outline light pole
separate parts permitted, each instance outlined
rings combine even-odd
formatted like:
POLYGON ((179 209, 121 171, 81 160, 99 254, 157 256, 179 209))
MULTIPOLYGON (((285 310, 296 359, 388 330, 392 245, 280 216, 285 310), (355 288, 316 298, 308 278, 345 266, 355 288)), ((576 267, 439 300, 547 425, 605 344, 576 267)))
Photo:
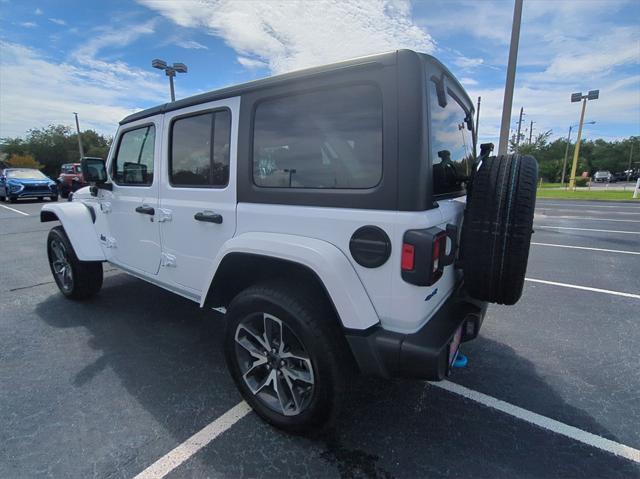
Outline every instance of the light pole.
POLYGON ((529 138, 529 145, 531 145, 532 141, 533 124, 537 122, 534 121, 532 120, 530 121, 529 138))
POLYGON ((165 71, 165 75, 169 77, 171 100, 172 102, 175 101, 174 82, 173 78, 175 77, 176 73, 187 73, 187 66, 182 63, 175 63, 171 66, 167 65, 165 61, 158 59, 154 59, 152 62, 152 67, 165 71))
POLYGON ((513 96, 517 59, 523 0, 515 0, 512 28, 506 79, 500 135, 498 151, 498 155, 502 155, 507 153, 508 139, 511 116, 513 96))
POLYGON ((571 94, 571 102, 578 102, 582 100, 582 107, 576 144, 574 154, 569 186, 571 189, 575 189, 575 178, 579 154, 582 131, 587 100, 595 100, 599 98, 599 90, 590 90, 587 95, 582 95, 582 92, 571 94))
MULTIPOLYGON (((561 184, 564 185, 565 179, 566 165, 567 163, 568 151, 570 143, 571 132, 573 127, 579 125, 577 124, 573 124, 575 125, 570 125, 565 152, 564 156, 562 174, 561 184)), ((596 123, 595 121, 584 122, 585 125, 592 125, 596 123)))
POLYGON ((81 136, 79 125, 78 114, 77 112, 72 112, 75 116, 75 121, 77 130, 78 142, 79 146, 80 158, 82 159, 84 156, 83 146, 81 136))

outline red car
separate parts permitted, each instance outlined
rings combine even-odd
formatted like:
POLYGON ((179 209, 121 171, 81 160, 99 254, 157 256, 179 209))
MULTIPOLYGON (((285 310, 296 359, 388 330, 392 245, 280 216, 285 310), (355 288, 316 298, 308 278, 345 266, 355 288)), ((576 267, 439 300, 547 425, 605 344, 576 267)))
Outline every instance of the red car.
POLYGON ((70 192, 74 192, 78 189, 87 185, 84 181, 81 169, 81 163, 69 163, 61 165, 61 173, 57 180, 58 184, 59 193, 63 198, 67 198, 70 192))

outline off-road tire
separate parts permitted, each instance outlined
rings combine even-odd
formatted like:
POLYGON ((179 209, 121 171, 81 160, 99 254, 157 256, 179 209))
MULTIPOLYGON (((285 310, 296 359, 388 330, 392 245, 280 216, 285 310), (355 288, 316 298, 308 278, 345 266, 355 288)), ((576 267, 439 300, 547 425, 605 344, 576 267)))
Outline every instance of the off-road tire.
POLYGON ((516 304, 522 294, 529 252, 535 206, 538 165, 533 156, 523 156, 515 154, 488 158, 475 173, 468 193, 461 239, 461 253, 465 284, 468 292, 472 297, 489 302, 508 305, 516 304))
POLYGON ((76 300, 83 300, 95 296, 101 288, 103 281, 103 272, 102 263, 98 261, 80 261, 77 257, 75 252, 62 226, 56 226, 50 230, 47 240, 47 250, 51 272, 61 292, 68 298, 76 300), (60 279, 54 270, 52 244, 56 239, 63 244, 66 251, 67 259, 72 272, 73 286, 69 289, 63 287, 60 279))
POLYGON ((330 425, 338 414, 347 394, 348 383, 356 374, 356 366, 345 339, 341 332, 335 312, 324 296, 323 292, 299 286, 292 282, 270 281, 247 288, 237 295, 231 303, 226 314, 225 351, 226 362, 231 375, 243 397, 263 420, 276 427, 294 434, 318 432, 330 425), (315 384, 311 398, 306 409, 294 416, 287 416, 270 409, 249 389, 242 376, 236 349, 236 332, 239 324, 258 313, 266 313, 280 319, 298 338, 308 353, 312 365, 315 384))

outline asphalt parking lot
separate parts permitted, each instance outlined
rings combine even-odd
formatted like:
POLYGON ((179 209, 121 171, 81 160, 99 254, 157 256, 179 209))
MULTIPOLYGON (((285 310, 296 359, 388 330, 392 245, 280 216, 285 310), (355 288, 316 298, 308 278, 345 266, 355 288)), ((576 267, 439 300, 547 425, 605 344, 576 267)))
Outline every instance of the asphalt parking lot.
POLYGON ((640 203, 539 201, 524 296, 515 307, 491 306, 479 339, 463 346, 471 362, 440 386, 422 382, 365 380, 358 385, 348 410, 332 431, 315 438, 290 437, 265 425, 252 412, 226 424, 222 416, 241 401, 224 364, 220 334, 223 317, 108 266, 103 289, 96 299, 84 303, 65 300, 54 285, 46 260, 45 240, 52 223, 39 223, 40 202, 0 205, 0 478, 41 477, 134 477, 178 447, 165 477, 484 477, 640 477, 640 203), (193 454, 188 439, 213 422, 203 447, 193 454))

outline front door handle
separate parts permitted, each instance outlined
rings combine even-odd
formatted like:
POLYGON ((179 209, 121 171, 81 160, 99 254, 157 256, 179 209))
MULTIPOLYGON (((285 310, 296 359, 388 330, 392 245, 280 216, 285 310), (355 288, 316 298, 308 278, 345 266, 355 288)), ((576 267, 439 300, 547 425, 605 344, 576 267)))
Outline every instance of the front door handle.
POLYGON ((199 212, 194 215, 194 219, 198 221, 210 222, 213 223, 220 224, 224 221, 222 215, 210 212, 199 212))
POLYGON ((134 209, 138 213, 150 215, 154 215, 155 214, 155 210, 154 208, 149 206, 143 205, 144 206, 139 206, 134 209))

